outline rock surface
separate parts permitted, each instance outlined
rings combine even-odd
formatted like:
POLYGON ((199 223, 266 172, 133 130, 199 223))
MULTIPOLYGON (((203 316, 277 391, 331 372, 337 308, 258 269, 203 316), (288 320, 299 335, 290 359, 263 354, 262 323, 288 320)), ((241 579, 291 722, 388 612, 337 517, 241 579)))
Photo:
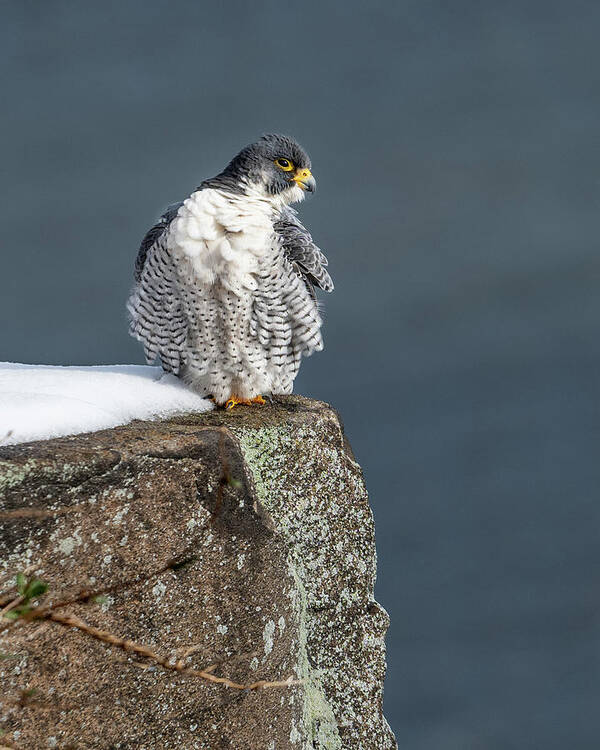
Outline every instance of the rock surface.
POLYGON ((382 711, 387 615, 373 599, 376 560, 372 519, 364 483, 335 412, 325 404, 289 396, 271 406, 234 409, 155 423, 139 422, 111 430, 0 449, 0 594, 4 605, 14 597, 14 575, 21 571, 36 575, 50 586, 38 603, 62 615, 72 615, 118 639, 130 639, 159 655, 198 670, 216 665, 210 673, 246 685, 259 680, 282 681, 292 677, 294 684, 245 691, 165 668, 147 658, 54 621, 19 619, 0 632, 0 724, 7 747, 26 748, 229 748, 233 750, 378 749, 397 747, 382 711))

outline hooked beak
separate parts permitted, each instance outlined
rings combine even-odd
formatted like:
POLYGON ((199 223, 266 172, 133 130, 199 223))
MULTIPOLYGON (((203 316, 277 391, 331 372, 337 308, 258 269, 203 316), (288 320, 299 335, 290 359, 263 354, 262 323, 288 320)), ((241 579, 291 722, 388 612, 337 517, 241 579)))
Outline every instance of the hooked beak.
POLYGON ((302 189, 309 192, 314 192, 316 189, 316 182, 309 169, 297 169, 293 178, 293 181, 302 189))

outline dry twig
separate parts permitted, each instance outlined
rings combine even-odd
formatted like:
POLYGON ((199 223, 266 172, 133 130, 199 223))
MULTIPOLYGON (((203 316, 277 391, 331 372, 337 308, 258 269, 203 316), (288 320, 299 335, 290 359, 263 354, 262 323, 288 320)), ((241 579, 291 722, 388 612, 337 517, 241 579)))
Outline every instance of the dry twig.
MULTIPOLYGON (((61 614, 55 609, 71 604, 87 602, 99 594, 84 590, 76 598, 45 606, 40 605, 19 613, 16 619, 12 619, 4 624, 0 631, 4 630, 18 621, 43 621, 54 622, 64 627, 74 628, 100 641, 150 660, 167 670, 203 679, 209 682, 240 690, 255 690, 270 687, 286 687, 300 682, 291 676, 283 681, 260 680, 247 684, 239 683, 224 677, 219 677, 213 674, 219 663, 215 663, 204 669, 200 670, 185 665, 185 658, 201 648, 196 645, 187 648, 182 657, 174 661, 158 654, 148 647, 88 624, 80 618, 72 614, 61 614)), ((0 616, 4 616, 27 600, 27 596, 18 595, 3 608, 0 616)), ((158 572, 163 572, 170 567, 175 567, 176 563, 170 563, 158 572)))
POLYGON ((25 596, 19 595, 7 604, 0 612, 0 618, 13 609, 19 605, 25 600, 25 596))
MULTIPOLYGON (((90 625, 74 615, 62 614, 50 611, 40 617, 57 623, 63 626, 75 628, 101 641, 129 652, 148 659, 168 670, 182 674, 201 678, 205 680, 239 690, 254 690, 269 687, 286 687, 300 682, 290 677, 283 681, 273 681, 261 680, 246 684, 238 683, 224 677, 215 676, 212 672, 218 665, 212 665, 208 669, 200 670, 185 666, 181 659, 175 662, 157 654, 148 647, 127 639, 121 638, 113 634, 90 625)), ((27 619, 37 619, 35 609, 26 616, 27 619)))

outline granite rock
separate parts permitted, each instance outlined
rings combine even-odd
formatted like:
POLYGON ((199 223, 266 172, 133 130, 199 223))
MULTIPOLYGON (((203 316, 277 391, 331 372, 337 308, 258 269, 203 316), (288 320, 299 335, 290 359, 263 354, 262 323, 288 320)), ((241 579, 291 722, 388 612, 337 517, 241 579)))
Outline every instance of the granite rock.
POLYGON ((387 614, 373 599, 376 561, 372 518, 364 483, 336 413, 327 404, 289 396, 264 407, 245 407, 158 422, 138 422, 105 431, 0 449, 0 594, 4 603, 11 600, 15 574, 23 570, 48 582, 49 589, 40 602, 115 637, 140 643, 159 656, 198 670, 213 667, 210 673, 246 686, 259 680, 294 681, 289 685, 243 690, 164 668, 149 659, 53 621, 20 619, 0 632, 0 727, 7 745, 19 748, 196 748, 246 750, 395 749, 396 743, 382 713, 387 614))

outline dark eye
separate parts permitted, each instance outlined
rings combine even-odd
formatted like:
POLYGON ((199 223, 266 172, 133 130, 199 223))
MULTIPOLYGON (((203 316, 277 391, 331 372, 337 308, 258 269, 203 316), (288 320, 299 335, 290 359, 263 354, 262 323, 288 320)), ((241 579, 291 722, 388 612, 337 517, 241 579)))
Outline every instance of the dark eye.
POLYGON ((293 165, 288 159, 281 157, 275 159, 275 164, 279 167, 285 171, 291 171, 295 168, 293 165))

